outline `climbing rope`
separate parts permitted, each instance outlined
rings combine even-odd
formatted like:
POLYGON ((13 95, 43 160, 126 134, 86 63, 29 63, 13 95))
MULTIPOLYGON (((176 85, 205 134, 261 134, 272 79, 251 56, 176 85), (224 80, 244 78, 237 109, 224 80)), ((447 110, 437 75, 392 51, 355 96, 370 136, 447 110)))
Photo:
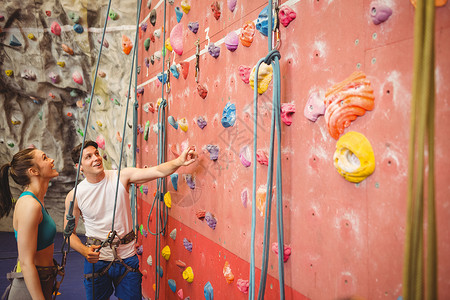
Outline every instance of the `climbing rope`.
MULTIPOLYGON (((268 267, 268 259, 270 239, 271 210, 273 177, 274 143, 275 127, 277 136, 277 171, 276 175, 277 225, 277 239, 279 247, 278 261, 280 292, 280 299, 284 299, 284 242, 283 229, 282 176, 281 153, 281 124, 280 109, 281 79, 279 63, 280 54, 277 50, 273 50, 272 39, 272 30, 268 36, 268 42, 269 52, 266 57, 259 60, 255 68, 254 105, 254 134, 253 157, 253 177, 252 196, 251 251, 249 299, 253 300, 255 296, 255 259, 254 254, 256 223, 256 165, 257 143, 257 104, 258 96, 257 81, 259 68, 262 62, 272 65, 274 71, 272 117, 270 137, 270 145, 267 181, 264 231, 263 254, 260 283, 258 299, 264 299, 268 267)), ((269 7, 268 28, 272 28, 272 1, 269 1, 269 7)), ((277 48, 279 44, 277 40, 277 48)))
POLYGON ((410 300, 427 299, 437 299, 437 241, 435 207, 434 156, 434 111, 435 107, 434 54, 434 30, 435 10, 434 1, 417 1, 415 16, 413 97, 411 108, 411 126, 409 150, 408 189, 408 211, 407 216, 403 283, 404 289, 402 298, 410 300), (424 267, 423 263, 424 233, 423 234, 424 219, 425 151, 428 153, 427 210, 426 272, 425 281, 423 277, 424 267))

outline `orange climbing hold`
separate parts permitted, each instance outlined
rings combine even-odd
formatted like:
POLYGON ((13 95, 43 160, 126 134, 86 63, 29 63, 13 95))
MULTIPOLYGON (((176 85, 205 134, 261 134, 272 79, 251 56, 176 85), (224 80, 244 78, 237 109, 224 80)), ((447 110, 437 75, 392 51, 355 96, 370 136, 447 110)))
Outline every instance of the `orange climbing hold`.
POLYGON ((243 46, 250 47, 251 43, 252 45, 254 35, 255 33, 256 27, 253 21, 252 21, 245 24, 244 25, 241 31, 240 38, 241 43, 243 46))
POLYGON ((228 261, 226 261, 224 266, 223 269, 223 273, 226 280, 228 284, 232 283, 234 280, 234 276, 231 270, 231 269, 230 265, 228 261))
POLYGON ((125 35, 123 35, 122 38, 122 48, 123 52, 127 55, 130 53, 133 46, 131 40, 125 35))
POLYGON ((68 46, 64 44, 61 45, 61 46, 63 50, 64 51, 70 55, 73 55, 74 53, 74 51, 68 46))
POLYGON ((350 126, 351 122, 355 120, 359 116, 363 116, 365 112, 374 108, 374 97, 373 90, 370 85, 370 81, 368 80, 363 72, 357 71, 352 74, 346 79, 327 90, 325 97, 325 101, 326 109, 324 117, 330 134, 334 139, 338 139, 340 135, 344 132, 344 129, 350 126))

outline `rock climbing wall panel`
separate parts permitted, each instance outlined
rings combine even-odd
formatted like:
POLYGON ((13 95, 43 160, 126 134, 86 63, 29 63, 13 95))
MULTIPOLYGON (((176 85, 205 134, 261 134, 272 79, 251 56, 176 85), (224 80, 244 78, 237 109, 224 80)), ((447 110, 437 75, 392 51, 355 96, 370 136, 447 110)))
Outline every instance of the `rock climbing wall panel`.
MULTIPOLYGON (((369 299, 396 298, 402 294, 402 270, 406 215, 407 169, 413 52, 414 6, 407 1, 305 1, 291 0, 280 2, 280 50, 281 85, 283 197, 286 299, 332 299, 358 296, 369 299)), ((258 19, 268 1, 176 1, 167 4, 164 27, 164 1, 143 2, 139 43, 139 106, 138 163, 139 167, 155 165, 157 156, 158 104, 164 81, 164 97, 167 101, 167 160, 173 159, 189 145, 195 145, 199 156, 197 163, 177 171, 178 178, 168 176, 167 185, 170 197, 163 200, 170 205, 166 234, 161 240, 161 249, 169 245, 170 255, 166 261, 161 255, 162 279, 159 299, 203 298, 205 286, 209 282, 217 299, 246 299, 245 282, 249 277, 251 227, 252 167, 257 163, 256 263, 261 268, 264 219, 264 208, 272 103, 272 68, 262 65, 257 79, 251 71, 259 59, 267 54, 267 37, 261 33, 268 25, 258 19), (258 159, 253 161, 253 88, 258 88, 258 159), (168 237, 176 228, 176 238, 168 237), (163 62, 166 75, 161 74, 163 62)), ((450 80, 450 57, 444 54, 450 45, 450 19, 447 5, 436 9, 436 162, 439 264, 439 296, 450 295, 449 236, 448 228, 450 163, 444 156, 449 148, 449 88, 444 83, 450 80)), ((144 296, 154 299, 155 265, 146 263, 155 253, 155 237, 140 235, 144 296)), ((277 253, 275 215, 273 211, 266 299, 279 299, 277 253)), ((155 214, 150 215, 156 183, 141 186, 138 195, 139 221, 145 230, 155 231, 155 214)), ((255 277, 259 286, 259 268, 255 277)))

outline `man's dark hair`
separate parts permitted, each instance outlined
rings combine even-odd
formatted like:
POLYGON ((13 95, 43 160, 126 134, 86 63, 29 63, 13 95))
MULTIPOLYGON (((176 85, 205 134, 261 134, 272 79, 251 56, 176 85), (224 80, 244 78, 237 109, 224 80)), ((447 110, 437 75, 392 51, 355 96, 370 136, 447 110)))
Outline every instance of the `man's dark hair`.
MULTIPOLYGON (((71 152, 71 157, 75 165, 76 164, 79 162, 79 161, 82 144, 81 142, 80 144, 73 148, 71 152)), ((88 147, 91 146, 96 147, 94 148, 98 149, 98 144, 95 142, 91 140, 87 140, 84 145, 83 150, 88 147)))

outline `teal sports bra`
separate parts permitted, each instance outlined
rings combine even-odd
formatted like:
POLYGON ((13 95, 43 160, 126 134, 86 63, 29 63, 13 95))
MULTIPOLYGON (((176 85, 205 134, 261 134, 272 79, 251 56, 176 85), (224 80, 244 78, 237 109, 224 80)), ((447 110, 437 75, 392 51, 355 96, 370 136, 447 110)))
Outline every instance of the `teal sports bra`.
MULTIPOLYGON (((19 198, 26 195, 30 195, 38 201, 42 208, 42 212, 43 218, 38 227, 37 251, 44 249, 54 243, 54 239, 56 234, 56 225, 54 221, 47 211, 43 206, 39 199, 31 192, 26 191, 21 194, 19 198)), ((16 239, 17 241, 17 231, 14 229, 16 239)))

